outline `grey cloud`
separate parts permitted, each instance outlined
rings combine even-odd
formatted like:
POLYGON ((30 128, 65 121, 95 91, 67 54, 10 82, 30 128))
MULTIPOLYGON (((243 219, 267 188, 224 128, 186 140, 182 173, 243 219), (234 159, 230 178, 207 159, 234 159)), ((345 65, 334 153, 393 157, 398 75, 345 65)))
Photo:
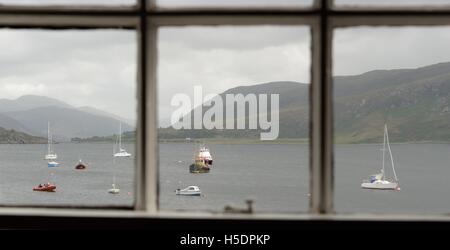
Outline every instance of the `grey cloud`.
POLYGON ((175 93, 185 93, 192 97, 194 85, 202 85, 205 94, 218 93, 237 86, 250 85, 273 81, 289 81, 309 82, 310 54, 310 38, 309 29, 303 26, 217 26, 213 27, 192 27, 164 28, 159 31, 159 64, 158 71, 160 115, 160 120, 168 120, 174 108, 170 106, 170 100, 175 93))
POLYGON ((377 69, 415 68, 436 63, 450 61, 450 51, 448 47, 450 43, 450 27, 446 26, 430 27, 419 27, 361 27, 337 29, 334 34, 333 51, 334 51, 333 72, 334 75, 351 75, 358 74, 377 69))
POLYGON ((27 94, 42 95, 57 98, 75 106, 93 106, 127 118, 135 119, 136 95, 136 35, 133 31, 115 30, 101 30, 79 31, 72 30, 64 31, 18 30, 0 29, 0 46, 5 49, 0 51, 0 98, 12 99, 27 94))
POLYGON ((187 48, 197 50, 223 49, 240 51, 243 50, 256 50, 267 47, 287 45, 290 44, 303 44, 309 40, 309 28, 306 26, 286 26, 262 25, 260 26, 209 26, 204 27, 194 26, 189 26, 184 28, 176 27, 164 27, 159 30, 158 35, 161 41, 174 44, 181 44, 187 48))

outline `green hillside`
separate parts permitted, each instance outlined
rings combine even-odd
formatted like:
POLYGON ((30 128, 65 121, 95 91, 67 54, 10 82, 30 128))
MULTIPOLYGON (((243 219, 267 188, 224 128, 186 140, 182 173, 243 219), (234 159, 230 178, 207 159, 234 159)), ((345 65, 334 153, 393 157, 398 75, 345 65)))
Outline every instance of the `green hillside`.
MULTIPOLYGON (((413 69, 385 70, 377 70, 354 76, 340 76, 334 78, 335 124, 335 138, 337 143, 362 143, 381 142, 383 135, 383 124, 387 122, 392 142, 419 142, 423 141, 450 142, 450 63, 440 63, 434 65, 413 69)), ((253 93, 280 93, 280 139, 307 138, 309 129, 308 85, 294 82, 273 82, 251 86, 233 88, 221 94, 222 96, 228 93, 240 93, 244 94, 253 93)), ((164 139, 187 138, 258 138, 261 131, 249 130, 176 130, 169 128, 159 130, 159 137, 164 139)), ((203 113, 208 107, 203 107, 203 113)), ((237 119, 245 119, 244 116, 237 119)))

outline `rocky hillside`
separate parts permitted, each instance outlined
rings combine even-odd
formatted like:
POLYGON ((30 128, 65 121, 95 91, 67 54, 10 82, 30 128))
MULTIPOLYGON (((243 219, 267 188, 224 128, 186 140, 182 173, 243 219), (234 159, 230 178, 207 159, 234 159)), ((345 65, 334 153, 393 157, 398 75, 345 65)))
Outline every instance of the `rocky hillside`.
POLYGON ((33 136, 27 134, 22 132, 20 132, 13 130, 8 130, 1 127, 0 128, 0 144, 43 144, 47 143, 47 139, 45 138, 33 136))

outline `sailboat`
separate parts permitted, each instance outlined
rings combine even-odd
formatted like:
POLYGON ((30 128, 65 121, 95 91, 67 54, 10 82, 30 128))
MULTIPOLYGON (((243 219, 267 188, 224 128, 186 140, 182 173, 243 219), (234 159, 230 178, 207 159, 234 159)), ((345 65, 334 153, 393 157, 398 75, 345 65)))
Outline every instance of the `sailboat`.
POLYGON ((382 168, 380 173, 375 175, 371 175, 369 181, 364 181, 361 185, 362 188, 368 189, 391 190, 400 190, 398 179, 396 174, 392 152, 390 147, 389 140, 387 125, 385 123, 384 130, 383 149, 382 168), (394 176, 394 181, 390 181, 386 180, 385 167, 385 158, 386 148, 388 149, 394 176))
POLYGON ((131 157, 131 154, 126 151, 126 150, 122 148, 122 124, 120 123, 119 129, 118 142, 118 146, 119 152, 113 154, 114 157, 131 157))
POLYGON ((48 129, 47 133, 48 141, 48 151, 44 158, 46 160, 56 160, 57 158, 57 154, 54 153, 52 147, 52 143, 53 141, 52 136, 50 132, 50 122, 48 122, 48 129))
POLYGON ((57 154, 56 155, 53 151, 52 145, 53 141, 53 139, 52 135, 50 131, 50 122, 48 122, 48 132, 47 130, 48 136, 47 134, 48 140, 48 149, 47 153, 44 158, 46 160, 48 160, 48 167, 58 167, 60 163, 56 162, 57 157, 58 159, 57 154))
POLYGON ((116 187, 115 180, 115 174, 113 178, 112 188, 108 190, 108 193, 114 194, 118 194, 120 191, 120 189, 116 187))

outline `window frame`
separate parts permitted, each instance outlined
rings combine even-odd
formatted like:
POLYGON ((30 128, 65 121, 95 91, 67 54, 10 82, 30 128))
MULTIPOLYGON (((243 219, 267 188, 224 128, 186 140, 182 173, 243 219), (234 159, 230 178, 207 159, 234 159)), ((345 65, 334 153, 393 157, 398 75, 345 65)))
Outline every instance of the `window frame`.
POLYGON ((53 207, 0 207, 0 216, 30 216, 101 218, 166 218, 191 219, 281 220, 361 220, 450 221, 450 216, 442 214, 434 215, 348 214, 335 214, 333 203, 334 197, 334 160, 333 125, 332 42, 334 29, 342 27, 373 26, 423 26, 450 25, 450 9, 430 7, 424 8, 369 8, 337 7, 333 5, 332 0, 315 0, 313 6, 306 8, 214 8, 161 9, 156 7, 154 0, 138 0, 136 6, 32 6, 0 6, 0 27, 19 28, 70 29, 120 28, 136 30, 138 50, 137 61, 137 85, 138 113, 136 151, 135 204, 132 211, 108 210, 104 207, 86 209, 53 207), (233 25, 287 24, 310 25, 311 34, 310 132, 310 208, 307 214, 241 214, 173 212, 158 210, 158 152, 157 129, 157 28, 164 26, 203 25, 207 26, 228 24, 233 25))

